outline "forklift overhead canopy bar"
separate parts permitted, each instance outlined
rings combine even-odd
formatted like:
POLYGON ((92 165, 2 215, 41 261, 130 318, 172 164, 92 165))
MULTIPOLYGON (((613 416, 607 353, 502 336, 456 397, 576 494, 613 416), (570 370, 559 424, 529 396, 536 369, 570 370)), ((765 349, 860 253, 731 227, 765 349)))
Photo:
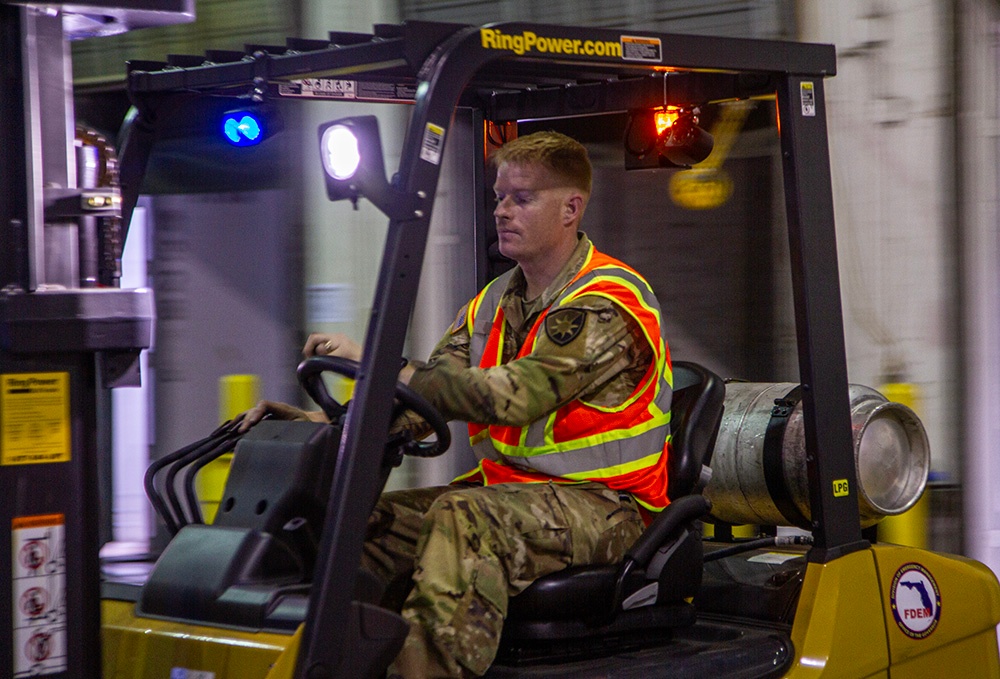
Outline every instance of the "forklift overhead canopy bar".
POLYGON ((470 69, 470 87, 497 86, 514 89, 609 78, 623 78, 657 72, 676 71, 783 74, 822 77, 835 75, 835 51, 831 45, 650 33, 518 23, 495 24, 480 27, 413 21, 398 25, 377 25, 370 36, 332 32, 327 40, 290 40, 287 48, 264 48, 253 59, 217 64, 206 56, 197 68, 174 69, 154 61, 131 64, 129 88, 134 92, 209 90, 244 86, 260 75, 272 82, 302 78, 345 77, 410 80, 427 79, 427 60, 433 53, 458 50, 469 56, 478 52, 477 64, 501 60, 486 70, 470 69))
POLYGON ((440 169, 441 153, 456 106, 481 110, 483 119, 501 123, 520 119, 604 114, 673 104, 692 105, 757 96, 776 97, 778 109, 814 539, 809 558, 822 563, 866 546, 860 531, 828 154, 823 79, 836 71, 833 46, 502 22, 480 27, 410 21, 400 26, 377 26, 372 36, 332 32, 329 41, 290 41, 287 48, 249 47, 248 53, 171 58, 170 63, 134 62, 129 65, 128 89, 140 113, 121 155, 124 213, 132 208, 156 132, 157 110, 175 96, 228 95, 237 97, 281 95, 281 87, 308 78, 345 79, 397 85, 397 100, 414 102, 395 186, 408 208, 392 212, 361 366, 341 445, 337 479, 331 492, 296 676, 349 676, 340 632, 350 609, 367 516, 356 508, 370 506, 380 489, 378 472, 404 338, 415 298, 440 169))

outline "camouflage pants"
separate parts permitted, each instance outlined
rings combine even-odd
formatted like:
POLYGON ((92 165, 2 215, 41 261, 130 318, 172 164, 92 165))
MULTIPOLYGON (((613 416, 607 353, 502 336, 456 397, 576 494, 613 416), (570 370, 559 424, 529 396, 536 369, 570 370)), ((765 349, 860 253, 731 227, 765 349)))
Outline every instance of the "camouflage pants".
POLYGON ((388 676, 411 678, 482 676, 495 657, 509 598, 518 594, 539 577, 573 565, 615 563, 641 533, 643 525, 634 500, 595 482, 577 485, 512 483, 489 486, 452 486, 398 491, 384 494, 371 515, 362 564, 387 584, 386 606, 399 605, 411 631, 388 676))

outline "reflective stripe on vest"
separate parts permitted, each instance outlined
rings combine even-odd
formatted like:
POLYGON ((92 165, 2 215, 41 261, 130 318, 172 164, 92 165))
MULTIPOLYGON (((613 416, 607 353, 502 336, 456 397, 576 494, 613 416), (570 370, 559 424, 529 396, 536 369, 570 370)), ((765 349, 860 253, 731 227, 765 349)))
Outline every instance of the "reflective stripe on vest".
MULTIPOLYGON (((647 282, 630 268, 590 247, 585 264, 548 309, 540 314, 516 357, 526 356, 534 350, 542 323, 549 311, 569 304, 582 295, 604 296, 637 321, 653 350, 655 360, 631 396, 619 406, 605 407, 576 400, 528 426, 469 424, 470 441, 479 459, 494 461, 501 465, 481 465, 477 471, 489 483, 488 468, 495 477, 506 465, 523 474, 568 481, 599 481, 613 488, 632 492, 645 507, 656 510, 666 505, 666 459, 669 448, 669 429, 672 378, 667 347, 662 335, 659 305, 647 282)), ((470 303, 467 321, 470 334, 470 363, 486 369, 500 364, 503 354, 503 310, 498 305, 510 279, 510 272, 493 281, 470 303)), ((518 480, 515 472, 509 480, 518 480)))

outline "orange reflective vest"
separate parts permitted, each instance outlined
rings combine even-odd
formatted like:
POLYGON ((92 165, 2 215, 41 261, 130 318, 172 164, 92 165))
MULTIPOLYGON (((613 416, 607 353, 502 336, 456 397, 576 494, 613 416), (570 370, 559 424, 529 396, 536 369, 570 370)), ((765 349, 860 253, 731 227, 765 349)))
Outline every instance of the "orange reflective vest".
MULTIPOLYGON (((470 440, 481 464, 459 480, 477 480, 484 483, 547 481, 570 482, 598 481, 614 489, 630 492, 643 507, 657 512, 669 503, 666 495, 672 375, 668 348, 663 336, 660 307, 648 283, 635 271, 591 246, 583 267, 535 322, 516 357, 529 356, 535 349, 538 333, 547 314, 585 295, 596 295, 608 298, 638 323, 654 352, 654 361, 630 397, 622 405, 606 407, 575 400, 527 426, 469 424, 470 440)), ((499 303, 511 274, 504 274, 481 291, 468 306, 466 321, 470 336, 470 365, 487 368, 499 365, 502 361, 504 316, 499 303)))

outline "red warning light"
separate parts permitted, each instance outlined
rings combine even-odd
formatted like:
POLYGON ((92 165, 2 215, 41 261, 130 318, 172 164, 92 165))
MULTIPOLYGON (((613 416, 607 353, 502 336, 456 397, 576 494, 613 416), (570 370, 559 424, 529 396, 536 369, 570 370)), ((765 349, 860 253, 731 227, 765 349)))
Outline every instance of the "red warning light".
POLYGON ((655 110, 654 119, 658 136, 662 135, 664 131, 671 127, 681 115, 681 109, 677 107, 669 106, 667 108, 655 110))

